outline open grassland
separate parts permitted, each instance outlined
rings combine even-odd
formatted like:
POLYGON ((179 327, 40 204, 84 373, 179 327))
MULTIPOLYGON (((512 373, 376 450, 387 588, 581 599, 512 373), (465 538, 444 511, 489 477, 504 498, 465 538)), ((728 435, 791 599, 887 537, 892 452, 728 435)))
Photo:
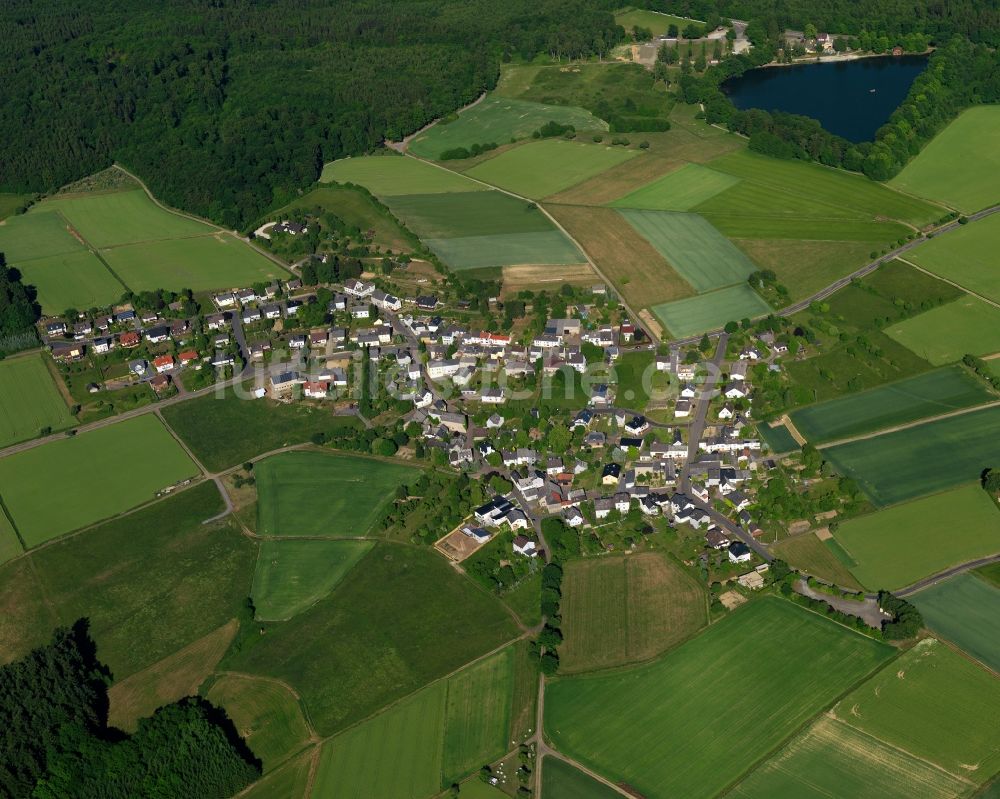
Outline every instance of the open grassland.
POLYGON ((977 483, 964 486, 843 522, 836 531, 835 538, 857 563, 851 570, 860 582, 869 589, 898 589, 952 566, 1000 552, 1000 515, 993 501, 977 483))
POLYGON ((330 735, 515 637, 517 628, 499 601, 484 593, 434 553, 407 546, 378 544, 344 579, 328 597, 286 622, 266 626, 266 634, 229 664, 234 670, 277 677, 297 689, 319 734, 330 735), (310 651, 310 658, 301 657, 302 651, 310 651))
POLYGON ((293 760, 283 765, 276 771, 265 776, 251 787, 246 793, 242 794, 243 799, 308 799, 307 794, 310 773, 313 760, 317 752, 311 748, 293 760))
POLYGON ((27 546, 32 547, 59 535, 120 513, 153 498, 157 491, 199 473, 197 467, 156 417, 147 414, 69 438, 58 440, 0 459, 0 494, 27 546), (72 475, 70 479, 52 483, 58 474, 72 475))
POLYGON ((1000 749, 997 745, 997 720, 1000 715, 1000 680, 978 665, 934 639, 924 639, 888 667, 863 684, 834 707, 833 714, 846 723, 922 759, 932 762, 952 773, 976 783, 987 782, 1000 768, 1000 749))
POLYGON ((420 470, 410 466, 375 459, 313 451, 284 453, 262 460, 254 469, 258 495, 258 534, 266 536, 312 536, 341 537, 367 535, 384 506, 395 498, 395 488, 416 479, 420 470))
POLYGON ((44 314, 58 315, 68 308, 104 307, 118 301, 125 292, 125 287, 95 254, 85 249, 74 252, 37 258, 20 263, 17 267, 24 276, 25 282, 36 287, 40 304, 44 314))
POLYGON ((329 594, 344 577, 371 548, 372 543, 359 541, 286 540, 266 540, 261 543, 254 579, 252 594, 257 618, 266 621, 285 620, 308 608, 329 594))
POLYGON ((612 203, 613 207, 669 211, 687 211, 739 182, 739 178, 723 172, 719 172, 697 164, 689 163, 653 182, 639 188, 612 203))
POLYGON ((446 263, 456 270, 525 264, 531 265, 540 264, 566 265, 584 263, 585 257, 560 231, 553 229, 547 232, 519 233, 444 239, 427 239, 425 243, 446 263))
POLYGON ((721 328, 728 322, 765 315, 773 309, 748 285, 744 283, 701 295, 656 305, 651 309, 675 337, 686 337, 721 328))
POLYGON ((515 233, 533 233, 553 231, 552 223, 540 212, 535 204, 517 199, 499 190, 403 195, 390 198, 388 204, 393 213, 419 235, 426 238, 454 238, 515 233))
POLYGON ((615 14, 615 23, 630 31, 634 26, 651 30, 654 36, 660 36, 666 34, 670 25, 676 25, 681 32, 693 20, 682 17, 643 9, 628 8, 615 14))
POLYGON ((904 501, 978 480, 986 465, 1000 461, 1000 408, 992 407, 824 449, 822 454, 835 465, 841 473, 854 478, 877 506, 882 506, 904 501))
POLYGON ((690 577, 658 553, 644 553, 638 555, 608 557, 571 562, 567 566, 562 589, 562 626, 566 639, 560 649, 561 670, 567 673, 596 670, 650 659, 694 634, 707 623, 707 611, 704 593, 690 577))
POLYGON ((34 353, 0 361, 0 446, 5 446, 37 436, 43 427, 58 430, 72 426, 75 422, 41 355, 34 353))
POLYGON ((553 756, 546 756, 541 763, 542 795, 547 799, 619 799, 621 794, 606 785, 595 780, 566 762, 553 756))
POLYGON ((771 270, 776 274, 778 283, 785 285, 789 292, 787 301, 792 302, 809 297, 870 262, 871 245, 867 242, 798 240, 794 239, 737 239, 732 242, 762 270, 771 270))
POLYGON ((13 526, 5 513, 0 508, 0 565, 19 555, 24 551, 18 538, 13 526))
POLYGON ((921 591, 911 598, 922 614, 928 627, 937 634, 951 641, 998 673, 1000 673, 1000 589, 973 574, 963 573, 921 591))
POLYGON ((30 199, 30 195, 26 195, 4 192, 0 192, 0 221, 12 215, 30 199))
POLYGON ((931 141, 889 184, 896 188, 946 204, 967 213, 974 212, 1000 202, 1000 190, 995 177, 1000 167, 1000 105, 984 105, 967 109, 931 141))
POLYGON ((957 361, 966 354, 983 355, 1000 351, 1000 309, 976 297, 968 295, 945 305, 932 309, 886 328, 885 334, 936 366, 957 361))
POLYGON ((774 598, 761 598, 728 616, 694 639, 653 663, 605 675, 565 678, 550 685, 546 692, 545 732, 559 750, 649 798, 675 796, 714 796, 829 702, 887 658, 892 650, 794 605, 774 598))
POLYGON ((18 266, 28 260, 83 251, 85 246, 70 233, 66 220, 52 209, 9 218, 0 225, 0 252, 4 253, 8 265, 18 266))
POLYGON ((824 717, 755 770, 725 796, 737 799, 910 799, 918 796, 927 799, 948 799, 967 794, 971 788, 969 784, 911 755, 838 721, 824 717))
POLYGON ((601 144, 583 143, 558 139, 547 139, 522 145, 481 163, 468 171, 468 175, 522 196, 538 199, 557 193, 638 155, 636 151, 601 144))
POLYGON ((88 617, 100 660, 107 664, 118 681, 172 655, 238 616, 248 594, 257 547, 228 520, 207 525, 202 523, 225 507, 214 484, 207 482, 150 507, 49 546, 0 567, 0 657, 5 663, 48 641, 52 628, 88 617))
POLYGON ((821 579, 849 589, 861 590, 862 586, 846 566, 836 556, 829 546, 812 532, 784 539, 771 547, 776 556, 783 559, 794 568, 821 579))
MULTIPOLYGON (((994 214, 959 228, 940 237, 926 241, 906 256, 919 266, 943 278, 996 302, 1000 302, 1000 216, 994 214)), ((1000 189, 998 189, 998 201, 1000 201, 1000 189)))
POLYGON ((465 192, 483 190, 489 188, 455 173, 412 158, 385 155, 348 158, 329 163, 324 166, 320 182, 357 183, 379 197, 448 192, 465 192))
POLYGON ((885 385, 793 411, 791 418, 797 429, 813 444, 855 436, 984 403, 997 398, 983 383, 961 366, 954 365, 885 385))

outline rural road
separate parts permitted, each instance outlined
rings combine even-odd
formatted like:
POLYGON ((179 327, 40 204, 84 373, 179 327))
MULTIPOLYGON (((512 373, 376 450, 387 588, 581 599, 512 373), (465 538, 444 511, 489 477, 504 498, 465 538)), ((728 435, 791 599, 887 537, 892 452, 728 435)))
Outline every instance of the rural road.
POLYGON ((1000 562, 1000 554, 994 555, 951 567, 903 588, 892 592, 896 596, 905 598, 946 579, 970 570, 1000 562))
POLYGON ((871 628, 880 628, 883 622, 890 618, 881 612, 876 596, 866 595, 863 601, 857 601, 833 596, 816 591, 809 587, 805 579, 800 579, 795 584, 795 591, 809 598, 825 602, 836 610, 863 619, 871 628))

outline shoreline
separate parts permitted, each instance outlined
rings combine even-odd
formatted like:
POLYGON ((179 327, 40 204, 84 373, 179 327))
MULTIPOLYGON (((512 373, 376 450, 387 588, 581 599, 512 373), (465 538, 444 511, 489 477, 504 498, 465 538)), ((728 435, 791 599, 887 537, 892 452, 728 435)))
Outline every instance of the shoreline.
POLYGON ((929 57, 936 49, 932 47, 921 53, 903 53, 897 56, 891 53, 850 53, 817 55, 796 60, 791 63, 772 62, 754 68, 758 69, 789 67, 854 61, 881 58, 900 58, 911 56, 929 57))

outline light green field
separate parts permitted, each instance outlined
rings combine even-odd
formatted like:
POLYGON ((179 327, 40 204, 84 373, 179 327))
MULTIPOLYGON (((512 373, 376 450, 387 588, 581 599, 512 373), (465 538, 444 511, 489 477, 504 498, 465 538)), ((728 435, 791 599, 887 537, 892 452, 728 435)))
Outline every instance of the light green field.
POLYGON ((154 497, 156 491, 198 474, 198 469, 158 419, 151 413, 72 437, 58 440, 0 459, 0 494, 26 544, 30 547, 70 531, 122 512, 154 497))
POLYGON ((1000 190, 994 177, 1000 169, 1000 105, 980 105, 966 110, 940 133, 889 183, 898 189, 945 203, 968 214, 1000 202, 1000 190))
POLYGON ((405 195, 395 196, 386 200, 390 210, 419 236, 434 239, 443 239, 501 234, 550 232, 555 228, 534 204, 518 199, 498 190, 405 195))
POLYGON ((674 337, 680 338, 699 334, 707 331, 721 328, 729 321, 766 315, 773 309, 746 283, 701 295, 656 305, 651 310, 663 323, 674 337))
POLYGON ((243 799, 306 799, 313 758, 316 752, 311 748, 294 759, 284 764, 274 772, 266 775, 252 786, 246 793, 242 794, 243 799))
POLYGON ((370 542, 354 541, 287 540, 263 540, 261 546, 254 577, 252 596, 258 619, 271 621, 287 619, 304 610, 330 593, 334 588, 374 545, 370 542))
POLYGON ((881 506, 893 504, 976 481, 987 466, 1000 461, 1000 407, 991 407, 824 449, 823 456, 832 462, 839 472, 854 478, 875 504, 881 506))
POLYGON ((547 799, 619 799, 621 794, 609 787, 595 780, 566 762, 548 755, 542 762, 542 795, 547 799))
POLYGON ((559 139, 548 139, 524 144, 481 163, 469 170, 467 175, 526 197, 540 199, 568 188, 639 155, 637 151, 607 145, 576 142, 559 139))
POLYGON ((258 494, 258 533, 263 536, 297 536, 358 537, 366 535, 386 504, 394 499, 396 486, 415 480, 420 472, 414 467, 367 458, 317 452, 288 452, 265 459, 256 465, 254 471, 258 494))
POLYGON ((4 253, 8 264, 19 267, 24 261, 83 251, 84 247, 68 230, 66 221, 57 213, 50 211, 35 211, 31 213, 10 218, 0 224, 0 252, 4 253))
POLYGON ((631 9, 615 13, 615 22, 629 31, 636 26, 651 30, 654 36, 661 36, 667 32, 670 24, 675 24, 681 32, 692 20, 685 18, 643 9, 631 9))
POLYGON ((799 535, 791 536, 771 546, 774 555, 784 560, 795 569, 845 588, 858 591, 862 588, 847 567, 854 562, 843 552, 832 538, 821 540, 812 531, 799 535))
POLYGON ((37 287, 39 301, 44 314, 57 315, 69 308, 85 309, 95 307, 104 307, 118 301, 127 290, 94 253, 85 250, 33 259, 18 265, 28 283, 37 287))
POLYGON ((907 255, 914 263, 943 278, 994 301, 1000 301, 1000 216, 994 214, 924 243, 907 255))
POLYGON ((1000 588, 993 585, 970 573, 963 573, 921 591, 910 599, 920 611, 928 627, 937 634, 951 641, 995 671, 1000 673, 1000 588))
POLYGON ((70 413, 65 401, 56 386, 41 354, 32 354, 0 361, 0 446, 5 446, 37 436, 43 427, 60 430, 74 425, 76 421, 70 413))
POLYGON ((524 264, 551 264, 555 265, 585 263, 585 258, 567 237, 555 229, 548 232, 507 234, 444 239, 426 239, 425 243, 446 263, 456 270, 524 264))
POLYGON ((572 106, 549 105, 494 96, 487 97, 473 107, 461 112, 456 120, 443 124, 439 122, 410 141, 408 150, 423 158, 437 159, 444 151, 460 147, 468 148, 475 144, 492 143, 502 145, 514 140, 528 137, 548 121, 555 121, 565 125, 572 125, 577 131, 608 130, 608 124, 584 109, 572 106))
POLYGON ((0 509, 0 564, 4 563, 14 557, 21 554, 24 551, 17 536, 16 532, 6 515, 0 509))
POLYGON ((711 213, 704 216, 724 235, 737 239, 759 239, 766 240, 777 239, 807 241, 854 242, 883 245, 896 242, 899 238, 908 235, 910 230, 899 223, 858 219, 789 218, 711 213))
POLYGON ((377 196, 388 196, 451 192, 464 192, 486 190, 486 186, 464 178, 456 173, 411 158, 388 156, 364 156, 338 160, 325 165, 319 181, 326 182, 334 181, 362 185, 377 196))
POLYGON ((637 189, 612 203, 613 207, 670 211, 687 211, 737 183, 741 180, 733 175, 713 170, 695 163, 689 163, 651 183, 637 189))
POLYGON ((966 296, 886 328, 883 332, 935 366, 958 361, 966 354, 985 355, 1000 351, 1000 309, 972 296, 966 296))
POLYGON ((559 750, 616 782, 624 782, 647 798, 715 796, 828 703, 890 656, 891 649, 782 600, 765 597, 745 605, 671 653, 649 664, 608 674, 560 679, 546 687, 545 732, 559 750))
POLYGON ((624 209, 619 212, 631 226, 652 245, 695 290, 700 293, 744 282, 756 269, 753 263, 734 245, 700 215, 624 209))
POLYGON ((850 569, 863 586, 872 590, 901 588, 952 566, 1000 552, 1000 514, 988 494, 976 483, 842 522, 834 537, 858 564, 850 569))

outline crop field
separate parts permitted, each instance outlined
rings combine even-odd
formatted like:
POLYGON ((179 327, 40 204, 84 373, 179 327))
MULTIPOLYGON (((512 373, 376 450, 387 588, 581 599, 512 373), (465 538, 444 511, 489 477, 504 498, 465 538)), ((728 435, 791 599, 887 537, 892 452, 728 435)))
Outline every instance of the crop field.
POLYGON ((258 620, 275 621, 287 619, 306 609, 328 595, 373 546, 372 542, 354 541, 288 540, 263 540, 261 545, 254 577, 252 596, 258 620))
POLYGON ((445 124, 439 122, 410 141, 408 149, 416 155, 425 158, 436 159, 447 150, 462 147, 468 148, 475 144, 493 143, 500 145, 528 137, 550 120, 572 126, 578 131, 607 131, 608 124, 582 108, 563 105, 550 105, 492 95, 459 114, 457 118, 445 124))
POLYGON ((620 212, 627 222, 656 249, 697 292, 705 292, 743 282, 755 270, 755 266, 741 251, 699 215, 624 209, 620 212))
POLYGON ((546 756, 541 763, 542 795, 547 799, 619 799, 621 794, 607 786, 593 779, 586 774, 564 761, 552 756, 546 756))
POLYGON ((885 246, 910 233, 910 229, 896 222, 878 221, 863 219, 796 217, 790 218, 712 213, 704 214, 719 231, 734 239, 784 240, 800 242, 817 242, 836 243, 842 246, 849 242, 867 245, 866 254, 870 253, 873 245, 885 246))
POLYGON ((554 231, 553 225, 538 209, 536 205, 495 190, 404 195, 395 196, 386 200, 390 210, 419 236, 434 239, 446 239, 516 233, 534 233, 554 231))
POLYGON ((552 229, 547 232, 517 233, 444 239, 426 239, 425 243, 444 261, 457 271, 489 267, 526 264, 547 264, 560 265, 579 264, 585 262, 585 257, 559 230, 552 229))
POLYGON ((28 548, 60 535, 120 513, 153 498, 158 490, 199 474, 196 466, 155 416, 147 414, 69 438, 58 440, 0 459, 0 494, 28 548), (53 477, 61 474, 73 476, 54 485, 53 477))
POLYGON ((312 536, 341 537, 366 535, 383 507, 394 499, 394 491, 398 486, 416 479, 420 470, 406 465, 367 458, 320 452, 287 452, 262 460, 254 468, 258 495, 258 533, 263 536, 312 536))
POLYGON ((910 600, 918 607, 928 627, 940 636, 951 641, 995 671, 1000 673, 1000 588, 970 573, 963 573, 918 592, 910 600))
POLYGON ((654 36, 660 36, 665 34, 671 24, 676 24, 681 31, 694 20, 667 14, 641 9, 629 9, 615 14, 615 23, 624 27, 628 31, 637 26, 651 30, 654 36))
POLYGON ((993 301, 1000 301, 1000 217, 994 214, 962 227, 943 236, 926 241, 906 256, 917 265, 941 277, 993 301))
POLYGON ((613 207, 669 211, 688 211, 740 181, 737 177, 696 164, 689 163, 653 182, 637 189, 612 203, 613 207))
POLYGON ((995 176, 1000 166, 1000 107, 993 105, 980 105, 966 110, 940 133, 889 183, 899 189, 946 204, 967 213, 971 213, 1000 202, 995 176))
POLYGON ((343 159, 326 164, 319 181, 326 182, 354 183, 363 186, 379 197, 448 192, 463 192, 487 190, 488 187, 455 173, 412 158, 392 156, 363 156, 343 159))
POLYGON ((43 257, 21 262, 18 267, 25 277, 25 282, 35 286, 38 292, 38 300, 45 314, 58 315, 68 308, 80 308, 103 307, 118 301, 126 291, 125 287, 108 269, 98 256, 89 251, 82 250, 74 252, 43 257))
POLYGON ((773 309, 748 285, 744 283, 705 294, 656 305, 651 310, 664 324, 675 337, 685 337, 721 328, 729 321, 766 315, 773 309))
POLYGON ((934 365, 940 365, 960 360, 965 354, 984 355, 1000 351, 1000 309, 972 296, 967 296, 885 328, 887 335, 934 365))
POLYGON ((773 426, 766 423, 761 423, 757 428, 760 436, 773 453, 793 452, 801 447, 784 423, 773 426))
POLYGON ((733 243, 761 269, 769 269, 775 272, 778 281, 789 289, 788 301, 795 301, 809 297, 869 262, 872 244, 866 242, 848 241, 824 241, 789 239, 746 239, 734 238, 733 243))
POLYGON ((0 510, 0 565, 19 555, 24 551, 17 536, 17 534, 5 513, 0 510))
POLYGON ((989 464, 1000 461, 1000 408, 992 407, 825 449, 822 454, 835 465, 841 473, 853 477, 876 505, 882 506, 904 501, 978 480, 983 469, 989 464))
POLYGON ((694 634, 708 622, 705 595, 693 580, 657 552, 636 555, 575 561, 567 564, 562 591, 562 627, 566 638, 560 649, 561 670, 567 673, 588 671, 622 665, 652 658, 694 634))
POLYGON ((637 151, 600 144, 583 143, 558 139, 549 139, 527 143, 489 159, 468 170, 467 175, 526 197, 540 199, 570 187, 638 155, 637 151))
POLYGON ((274 772, 266 775, 242 795, 245 799, 307 799, 307 794, 310 775, 314 758, 317 753, 315 749, 309 749, 304 752, 294 759, 284 764, 274 772))
POLYGON ((833 699, 889 657, 892 650, 792 604, 774 598, 761 598, 733 613, 681 647, 649 664, 609 674, 561 679, 547 687, 545 732, 561 752, 650 798, 672 796, 714 796, 833 699))
POLYGON ((840 560, 826 541, 821 540, 812 532, 787 538, 771 546, 775 556, 782 558, 794 568, 821 579, 849 589, 858 590, 862 588, 845 564, 840 560))
POLYGON ((978 484, 971 484, 842 522, 834 535, 837 541, 858 564, 850 569, 860 582, 869 589, 898 589, 952 566, 1000 552, 1000 515, 992 499, 978 484))
POLYGON ((0 252, 4 253, 8 264, 16 266, 28 260, 78 252, 84 249, 83 244, 69 232, 65 218, 53 211, 34 211, 30 214, 21 215, 5 220, 0 226, 0 252))
POLYGON ((997 398, 983 383, 962 367, 956 365, 940 369, 867 390, 796 410, 791 413, 791 418, 797 429, 813 444, 845 438, 988 402, 997 398))
POLYGON ((70 413, 65 401, 57 388, 46 364, 40 354, 32 354, 0 361, 0 446, 5 446, 37 436, 43 427, 59 430, 72 426, 76 421, 70 413))

